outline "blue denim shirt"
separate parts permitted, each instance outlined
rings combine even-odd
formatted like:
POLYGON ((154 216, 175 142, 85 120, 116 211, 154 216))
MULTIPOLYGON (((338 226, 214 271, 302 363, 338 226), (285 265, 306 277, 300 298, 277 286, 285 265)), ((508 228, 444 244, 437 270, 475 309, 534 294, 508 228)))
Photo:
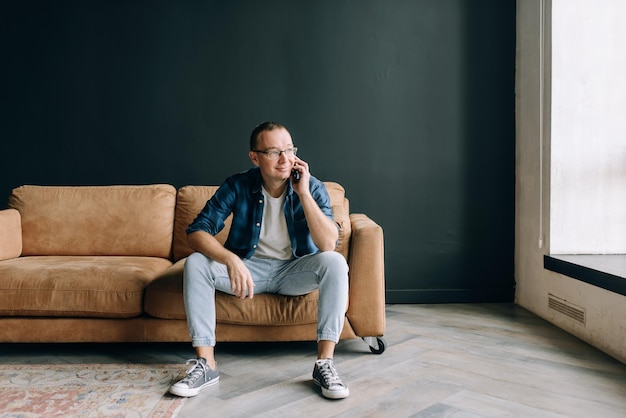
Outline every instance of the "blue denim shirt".
MULTIPOLYGON (((224 228, 226 219, 232 212, 233 218, 229 234, 224 246, 242 258, 250 258, 254 253, 259 240, 264 204, 264 198, 262 192, 262 179, 259 167, 255 167, 244 172, 236 174, 228 178, 218 189, 214 195, 206 204, 204 208, 187 229, 188 234, 197 231, 205 231, 212 235, 219 233, 224 228)), ((318 248, 313 242, 299 197, 293 190, 290 182, 288 181, 284 209, 293 255, 297 257, 318 252, 318 248)), ((319 180, 311 176, 310 181, 311 194, 325 215, 334 221, 329 196, 324 184, 319 180)))

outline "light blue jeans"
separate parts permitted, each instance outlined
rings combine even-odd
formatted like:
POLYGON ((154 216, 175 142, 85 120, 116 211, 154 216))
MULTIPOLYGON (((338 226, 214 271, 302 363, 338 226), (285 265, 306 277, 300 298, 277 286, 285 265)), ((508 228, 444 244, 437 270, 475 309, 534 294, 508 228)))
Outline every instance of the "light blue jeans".
MULTIPOLYGON (((348 294, 348 267, 343 255, 333 251, 326 251, 290 260, 277 260, 253 257, 243 260, 250 272, 255 285, 254 293, 274 293, 293 296, 305 294, 319 288, 317 339, 338 342, 343 326, 348 294)), ((215 302, 215 289, 232 295, 230 282, 226 266, 196 252, 187 257, 184 269, 184 299, 188 325, 193 347, 216 346, 215 330, 216 323, 215 302)))

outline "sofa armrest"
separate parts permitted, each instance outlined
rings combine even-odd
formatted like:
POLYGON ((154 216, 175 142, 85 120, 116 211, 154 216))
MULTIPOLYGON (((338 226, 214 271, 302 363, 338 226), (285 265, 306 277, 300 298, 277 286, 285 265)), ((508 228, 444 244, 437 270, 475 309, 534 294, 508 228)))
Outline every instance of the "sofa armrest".
POLYGON ((0 210, 0 261, 3 260, 19 257, 22 251, 22 240, 21 217, 19 212, 14 209, 6 209, 4 210, 0 210))
POLYGON ((365 214, 350 214, 351 225, 352 229, 350 254, 348 262, 350 278, 349 305, 347 315, 349 321, 356 334, 361 337, 383 336, 385 329, 385 288, 384 265, 384 245, 382 228, 365 214))

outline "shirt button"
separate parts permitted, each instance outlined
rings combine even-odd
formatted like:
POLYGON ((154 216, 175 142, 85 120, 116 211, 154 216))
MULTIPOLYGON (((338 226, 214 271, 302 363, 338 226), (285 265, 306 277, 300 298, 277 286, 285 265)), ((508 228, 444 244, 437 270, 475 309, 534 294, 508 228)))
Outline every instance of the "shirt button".
POLYGON ((258 245, 253 245, 253 248, 256 248, 257 246, 258 245))
POLYGON ((257 223, 256 225, 257 227, 260 226, 260 223, 257 223))
POLYGON ((261 200, 258 201, 259 205, 260 204, 264 202, 261 200))

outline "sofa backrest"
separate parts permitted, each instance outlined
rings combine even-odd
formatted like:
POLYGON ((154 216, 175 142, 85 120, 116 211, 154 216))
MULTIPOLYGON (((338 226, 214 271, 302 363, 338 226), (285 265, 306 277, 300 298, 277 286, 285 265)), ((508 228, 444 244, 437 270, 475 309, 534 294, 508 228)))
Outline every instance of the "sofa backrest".
POLYGON ((4 210, 0 210, 0 261, 13 258, 20 257, 22 250, 22 241, 21 220, 19 212, 14 209, 8 209, 4 210))
MULTIPOLYGON (((199 186, 191 185, 180 188, 177 193, 174 226, 173 249, 173 257, 175 262, 191 254, 193 251, 188 245, 187 240, 186 229, 204 207, 206 203, 214 194, 219 186, 199 186)), ((231 223, 232 215, 225 222, 226 226, 216 237, 220 243, 224 244, 231 223)))
MULTIPOLYGON (((192 186, 183 186, 178 190, 174 226, 173 257, 177 261, 191 254, 193 250, 187 245, 186 229, 217 190, 218 186, 192 186)), ((340 228, 339 242, 336 251, 340 252, 347 260, 350 246, 351 226, 349 216, 349 202, 345 195, 345 189, 337 183, 331 182, 324 182, 329 194, 334 217, 340 228)), ((232 215, 225 221, 226 227, 215 237, 223 244, 227 237, 231 222, 232 215)))
POLYGON ((107 255, 171 257, 176 189, 172 186, 163 184, 134 186, 126 185, 104 186, 23 186, 14 189, 9 199, 9 207, 19 210, 22 220, 22 256, 49 255, 107 255))

